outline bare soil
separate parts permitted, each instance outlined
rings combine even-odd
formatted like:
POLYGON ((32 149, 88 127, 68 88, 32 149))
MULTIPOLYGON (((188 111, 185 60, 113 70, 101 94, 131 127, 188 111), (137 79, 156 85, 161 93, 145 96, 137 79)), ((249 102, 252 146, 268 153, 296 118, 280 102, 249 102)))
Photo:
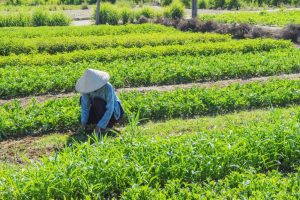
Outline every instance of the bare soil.
MULTIPOLYGON (((54 152, 62 148, 63 148, 64 144, 62 143, 58 144, 54 144, 39 146, 35 146, 34 144, 41 140, 43 136, 37 136, 35 137, 29 136, 26 137, 18 139, 12 139, 0 142, 0 161, 17 163, 21 164, 35 160, 42 157, 43 156, 49 156, 54 152), (25 157, 30 160, 25 160, 24 157, 25 157)), ((63 133, 66 134, 70 134, 68 133, 63 133)))
MULTIPOLYGON (((300 73, 296 74, 284 74, 276 76, 261 77, 257 77, 248 79, 235 79, 212 82, 191 83, 185 84, 170 85, 158 86, 143 87, 133 88, 121 88, 116 90, 117 93, 124 92, 136 91, 140 92, 155 91, 168 91, 182 88, 183 89, 187 89, 193 87, 202 87, 207 88, 216 86, 218 87, 222 87, 230 85, 235 83, 244 84, 252 82, 263 82, 272 79, 281 79, 296 80, 300 79, 300 73)), ((37 96, 30 96, 22 98, 11 99, 7 100, 1 100, 0 98, 0 106, 5 103, 9 102, 13 100, 17 100, 20 101, 22 106, 24 107, 30 103, 32 98, 35 97, 38 103, 39 102, 43 102, 50 99, 57 99, 69 97, 72 97, 76 94, 73 92, 70 93, 52 94, 37 96)))

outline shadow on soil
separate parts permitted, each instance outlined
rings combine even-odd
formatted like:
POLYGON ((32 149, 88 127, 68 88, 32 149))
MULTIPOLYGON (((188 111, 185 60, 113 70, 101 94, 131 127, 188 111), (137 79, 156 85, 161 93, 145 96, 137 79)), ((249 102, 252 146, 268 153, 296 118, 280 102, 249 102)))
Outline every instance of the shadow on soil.
POLYGON ((86 142, 90 136, 96 135, 99 139, 100 138, 104 136, 111 137, 115 138, 120 132, 120 131, 115 129, 105 132, 106 133, 97 134, 91 129, 92 130, 87 130, 83 132, 81 131, 76 132, 68 137, 67 144, 70 145, 77 142, 78 143, 86 142))

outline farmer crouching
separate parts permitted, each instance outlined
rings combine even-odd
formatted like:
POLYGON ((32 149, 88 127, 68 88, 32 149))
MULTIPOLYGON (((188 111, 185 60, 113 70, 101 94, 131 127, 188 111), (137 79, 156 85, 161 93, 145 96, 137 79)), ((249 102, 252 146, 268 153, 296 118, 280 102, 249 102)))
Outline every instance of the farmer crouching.
POLYGON ((96 125, 95 131, 98 133, 104 132, 112 128, 114 124, 118 123, 122 117, 124 113, 123 109, 119 100, 115 93, 113 86, 108 82, 110 77, 108 73, 102 71, 91 69, 87 69, 84 73, 82 77, 77 81, 75 88, 81 95, 80 99, 81 109, 81 117, 82 129, 85 130, 87 125, 96 125))

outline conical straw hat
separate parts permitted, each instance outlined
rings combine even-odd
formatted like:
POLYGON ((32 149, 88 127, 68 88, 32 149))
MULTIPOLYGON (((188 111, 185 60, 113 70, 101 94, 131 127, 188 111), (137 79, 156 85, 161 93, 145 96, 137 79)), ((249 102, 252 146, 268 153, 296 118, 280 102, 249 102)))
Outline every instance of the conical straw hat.
POLYGON ((94 91, 101 88, 102 87, 108 82, 109 78, 110 78, 108 73, 102 71, 91 69, 87 69, 77 82, 75 87, 76 91, 84 94, 85 93, 93 92, 94 91))

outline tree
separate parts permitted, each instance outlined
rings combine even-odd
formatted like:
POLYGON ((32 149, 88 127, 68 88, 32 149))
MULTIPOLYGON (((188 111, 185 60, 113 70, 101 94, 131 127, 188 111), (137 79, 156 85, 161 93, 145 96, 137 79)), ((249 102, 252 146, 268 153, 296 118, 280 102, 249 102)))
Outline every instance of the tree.
POLYGON ((96 7, 96 25, 99 25, 100 23, 100 0, 97 0, 96 7))
POLYGON ((192 18, 196 18, 197 16, 197 0, 192 0, 192 18))

